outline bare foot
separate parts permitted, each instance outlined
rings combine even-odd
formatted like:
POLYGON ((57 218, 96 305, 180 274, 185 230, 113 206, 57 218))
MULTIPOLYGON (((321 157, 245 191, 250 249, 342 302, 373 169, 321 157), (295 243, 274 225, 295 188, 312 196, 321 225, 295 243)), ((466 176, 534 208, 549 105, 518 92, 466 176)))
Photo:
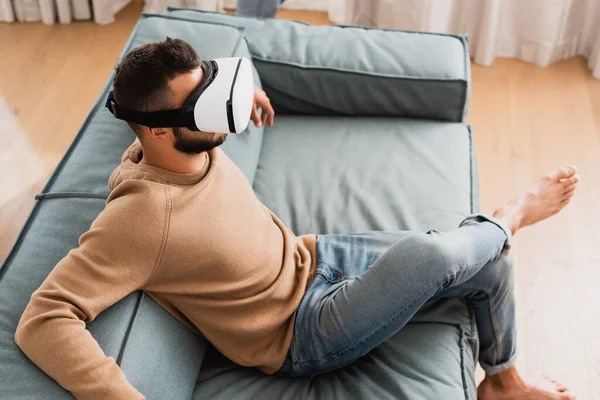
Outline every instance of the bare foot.
POLYGON ((527 226, 535 224, 556 214, 568 204, 575 193, 579 180, 576 170, 574 166, 569 166, 560 169, 553 173, 543 177, 536 186, 530 191, 512 201, 503 207, 495 211, 493 216, 506 223, 513 234, 518 230, 527 226))
POLYGON ((478 386, 478 400, 571 400, 576 399, 575 395, 567 390, 567 388, 555 381, 550 379, 543 379, 538 382, 531 383, 520 378, 515 368, 511 368, 498 374, 486 377, 482 383, 478 386))

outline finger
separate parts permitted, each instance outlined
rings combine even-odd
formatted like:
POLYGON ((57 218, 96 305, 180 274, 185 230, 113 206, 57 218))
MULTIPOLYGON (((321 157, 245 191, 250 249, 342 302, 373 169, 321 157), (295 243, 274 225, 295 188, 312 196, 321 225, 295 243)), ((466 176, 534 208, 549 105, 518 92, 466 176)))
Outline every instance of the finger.
POLYGON ((269 125, 269 126, 273 126, 275 113, 273 108, 269 100, 265 105, 264 110, 265 108, 267 115, 268 113, 269 125))
POLYGON ((251 119, 256 126, 259 127, 261 126, 261 121, 256 104, 254 104, 252 110, 251 119))
POLYGON ((263 109, 262 116, 262 123, 263 125, 266 124, 267 120, 269 116, 263 109))

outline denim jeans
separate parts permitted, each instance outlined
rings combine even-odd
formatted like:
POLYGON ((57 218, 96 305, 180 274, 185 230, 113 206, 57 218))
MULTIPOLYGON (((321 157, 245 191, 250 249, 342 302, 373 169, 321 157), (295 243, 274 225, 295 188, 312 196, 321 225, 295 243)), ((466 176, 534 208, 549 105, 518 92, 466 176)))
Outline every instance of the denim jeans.
POLYGON ((443 233, 432 231, 425 233, 403 232, 372 232, 361 234, 335 235, 320 235, 317 239, 317 264, 315 276, 298 308, 291 347, 283 364, 275 374, 285 376, 310 376, 330 371, 351 363, 391 337, 403 327, 426 302, 445 298, 464 297, 473 309, 480 338, 480 363, 487 374, 494 374, 514 366, 516 349, 515 309, 512 258, 503 251, 510 247, 511 232, 494 218, 479 214, 468 218, 457 229, 443 233))
POLYGON ((237 5, 237 14, 239 15, 256 17, 271 18, 275 18, 279 5, 283 2, 280 0, 238 0, 237 5))

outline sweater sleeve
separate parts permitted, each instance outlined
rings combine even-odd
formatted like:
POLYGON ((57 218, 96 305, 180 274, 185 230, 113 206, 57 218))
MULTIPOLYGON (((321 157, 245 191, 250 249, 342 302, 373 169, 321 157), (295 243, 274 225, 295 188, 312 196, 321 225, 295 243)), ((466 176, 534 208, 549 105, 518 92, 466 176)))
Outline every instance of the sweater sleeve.
POLYGON ((99 313, 132 292, 142 288, 151 277, 159 261, 160 248, 165 234, 165 201, 159 206, 133 204, 124 196, 108 203, 105 209, 93 223, 89 231, 81 236, 78 248, 71 251, 57 265, 38 290, 34 292, 16 330, 15 341, 25 354, 46 373, 79 399, 144 399, 143 395, 130 385, 122 371, 113 358, 106 356, 96 341, 86 328, 86 323, 94 320, 99 313))

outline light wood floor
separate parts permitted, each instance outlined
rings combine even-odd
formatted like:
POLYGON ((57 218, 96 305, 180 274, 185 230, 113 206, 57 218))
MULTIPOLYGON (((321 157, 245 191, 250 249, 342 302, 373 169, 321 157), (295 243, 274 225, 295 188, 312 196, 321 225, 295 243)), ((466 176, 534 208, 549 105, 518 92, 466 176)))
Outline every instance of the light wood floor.
MULTIPOLYGON (((578 167, 582 178, 581 188, 575 201, 559 216, 519 233, 516 242, 519 349, 519 366, 526 372, 541 371, 562 381, 574 390, 580 399, 600 399, 600 81, 593 80, 582 58, 575 58, 544 69, 514 60, 497 60, 492 68, 473 67, 473 90, 470 121, 475 127, 475 142, 480 164, 482 207, 487 212, 528 188, 540 176, 563 164, 573 163, 578 167)), ((111 71, 141 10, 141 2, 137 1, 119 14, 117 23, 108 26, 80 23, 64 26, 47 26, 40 24, 0 24, 0 260, 6 255, 33 204, 33 196, 40 191, 92 106, 111 71)), ((325 14, 282 10, 280 17, 304 20, 311 23, 329 23, 325 14)))

